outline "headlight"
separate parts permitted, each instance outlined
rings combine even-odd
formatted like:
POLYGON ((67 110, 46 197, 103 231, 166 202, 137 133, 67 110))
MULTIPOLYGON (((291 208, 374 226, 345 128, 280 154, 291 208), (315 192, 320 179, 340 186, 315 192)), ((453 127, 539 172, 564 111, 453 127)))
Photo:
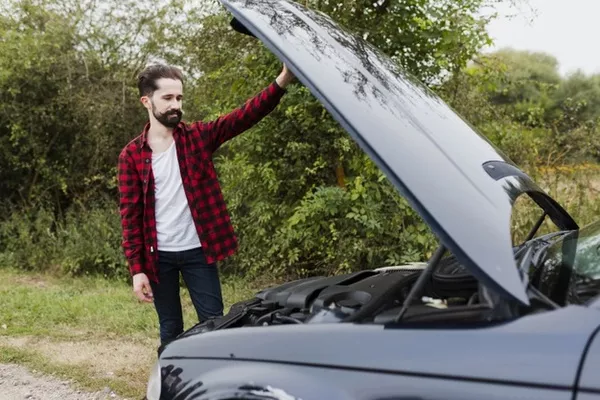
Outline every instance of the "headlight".
POLYGON ((159 400, 160 398, 162 382, 161 381, 161 368, 158 360, 153 367, 148 381, 146 395, 147 400, 159 400))

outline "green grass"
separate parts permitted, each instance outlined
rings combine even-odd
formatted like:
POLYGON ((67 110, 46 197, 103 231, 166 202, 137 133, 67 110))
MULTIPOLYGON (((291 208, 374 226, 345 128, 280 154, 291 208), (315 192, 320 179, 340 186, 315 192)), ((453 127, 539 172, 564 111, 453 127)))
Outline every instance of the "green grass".
MULTIPOLYGON (((89 277, 77 278, 5 268, 0 264, 0 359, 1 363, 12 362, 22 364, 38 370, 75 380, 82 388, 96 391, 108 386, 120 395, 135 398, 142 397, 150 365, 159 341, 157 316, 153 305, 137 301, 129 284, 120 281, 89 277), (107 368, 114 368, 114 374, 108 377, 101 374, 107 368)), ((597 218, 600 213, 600 165, 529 171, 537 182, 563 205, 582 226, 597 218)), ((540 214, 538 206, 524 198, 515 208, 512 216, 513 238, 516 242, 522 240, 540 214)), ((251 297, 259 287, 265 287, 266 283, 252 284, 240 278, 225 278, 222 283, 226 312, 233 303, 251 297)), ((186 329, 196 323, 197 319, 187 291, 182 287, 182 297, 186 329)), ((541 230, 554 230, 548 221, 541 230)), ((35 259, 44 259, 43 247, 35 259)), ((0 258, 9 264, 10 257, 0 258)))
MULTIPOLYGON (((129 398, 139 398, 143 396, 150 366, 154 361, 159 339, 157 316, 153 304, 139 303, 128 284, 97 278, 56 277, 50 274, 25 272, 13 269, 0 268, 0 359, 0 363, 17 363, 39 371, 75 381, 82 390, 97 391, 108 387, 119 395, 129 398), (112 375, 104 375, 110 370, 112 375)), ((251 297, 256 291, 256 286, 239 279, 229 278, 223 280, 222 285, 226 313, 232 303, 251 297)), ((186 329, 198 321, 186 289, 182 288, 182 299, 186 329)))
MULTIPOLYGON (((3 327, 0 334, 46 336, 66 338, 83 334, 104 337, 124 336, 145 338, 158 337, 158 322, 153 304, 137 302, 130 286, 124 283, 96 278, 59 278, 39 273, 34 274, 10 269, 0 269, 0 323, 3 327)), ((226 311, 232 303, 252 296, 256 292, 248 283, 234 279, 226 279, 222 284, 226 311)), ((186 329, 198 321, 186 289, 182 287, 182 299, 186 329)))

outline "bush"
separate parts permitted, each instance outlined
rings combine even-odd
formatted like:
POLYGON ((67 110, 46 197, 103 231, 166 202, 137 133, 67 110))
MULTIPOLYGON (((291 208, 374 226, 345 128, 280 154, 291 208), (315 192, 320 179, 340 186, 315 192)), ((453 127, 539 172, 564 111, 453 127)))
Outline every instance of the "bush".
POLYGON ((54 215, 45 208, 22 211, 13 210, 8 213, 8 217, 0 225, 0 266, 6 266, 15 267, 26 270, 42 270, 51 269, 55 267, 52 263, 57 259, 60 248, 56 235, 54 220, 54 215))
POLYGON ((347 167, 348 171, 362 170, 358 175, 347 176, 344 187, 321 184, 307 190, 299 200, 281 201, 286 197, 279 194, 280 188, 276 185, 272 186, 262 167, 239 160, 223 160, 220 164, 224 189, 239 239, 240 247, 239 252, 225 263, 224 272, 243 276, 253 279, 267 275, 280 280, 319 274, 328 275, 414 261, 421 261, 431 255, 436 242, 428 227, 378 169, 364 155, 353 160, 362 167, 347 167))
POLYGON ((118 213, 116 206, 106 205, 91 209, 75 206, 67 211, 64 218, 58 218, 51 212, 43 208, 25 211, 12 211, 7 219, 0 224, 0 266, 20 268, 26 270, 44 270, 59 274, 78 275, 98 275, 110 278, 124 279, 128 277, 128 271, 121 248, 121 230, 118 213))
MULTIPOLYGON (((437 243, 429 228, 371 163, 365 163, 361 174, 347 178, 345 187, 321 185, 307 192, 300 201, 292 203, 276 203, 278 188, 268 179, 250 179, 269 176, 268 169, 252 168, 243 162, 238 165, 223 163, 221 168, 227 189, 226 193, 240 241, 240 251, 224 263, 223 275, 239 275, 251 280, 260 278, 269 281, 321 274, 327 275, 427 259, 437 243), (247 167, 243 178, 235 180, 229 175, 239 173, 238 167, 247 167)), ((67 210, 64 217, 59 217, 43 207, 24 211, 12 210, 0 225, 0 266, 15 267, 27 270, 45 270, 67 275, 97 275, 113 279, 128 279, 128 270, 121 249, 121 230, 116 203, 107 202, 88 208, 77 206, 67 210)), ((581 226, 593 221, 600 213, 600 204, 597 200, 600 189, 600 166, 591 164, 550 168, 532 167, 526 171, 570 212, 581 226)), ((512 218, 513 242, 521 242, 540 214, 540 209, 531 201, 525 201, 517 200, 512 218)), ((549 222, 544 225, 543 230, 556 229, 549 222)))
POLYGON ((83 209, 74 209, 67 214, 65 222, 59 229, 58 238, 62 248, 61 263, 62 271, 70 275, 101 275, 108 278, 115 278, 126 279, 129 275, 127 265, 121 247, 121 229, 118 212, 116 206, 89 210, 83 209))

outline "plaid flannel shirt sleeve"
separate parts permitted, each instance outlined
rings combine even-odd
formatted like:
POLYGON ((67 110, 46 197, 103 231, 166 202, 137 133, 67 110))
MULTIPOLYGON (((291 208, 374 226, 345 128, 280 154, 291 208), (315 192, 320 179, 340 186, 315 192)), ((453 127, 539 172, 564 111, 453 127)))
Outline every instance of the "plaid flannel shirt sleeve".
POLYGON ((143 264, 144 260, 143 251, 143 213, 142 186, 131 157, 124 149, 119 156, 118 163, 118 185, 120 198, 119 207, 121 219, 122 233, 122 246, 128 263, 130 274, 134 275, 143 271, 143 264))
POLYGON ((253 97, 246 101, 244 105, 212 121, 206 122, 199 122, 199 133, 206 134, 212 152, 216 151, 222 144, 245 131, 253 126, 275 109, 286 90, 280 87, 276 82, 272 83, 253 97))

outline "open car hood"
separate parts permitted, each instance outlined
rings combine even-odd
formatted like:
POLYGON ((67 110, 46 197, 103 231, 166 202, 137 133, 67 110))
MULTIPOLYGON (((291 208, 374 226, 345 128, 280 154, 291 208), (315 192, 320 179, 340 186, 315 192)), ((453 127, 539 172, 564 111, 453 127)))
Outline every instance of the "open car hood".
POLYGON ((234 28, 256 37, 287 65, 290 69, 373 160, 437 235, 441 241, 474 276, 501 295, 509 296, 524 304, 529 302, 517 269, 511 241, 510 220, 513 202, 521 193, 528 193, 561 229, 574 229, 578 228, 570 216, 497 149, 477 132, 428 88, 401 70, 395 62, 359 37, 350 34, 325 15, 288 0, 220 0, 234 16, 234 28))

